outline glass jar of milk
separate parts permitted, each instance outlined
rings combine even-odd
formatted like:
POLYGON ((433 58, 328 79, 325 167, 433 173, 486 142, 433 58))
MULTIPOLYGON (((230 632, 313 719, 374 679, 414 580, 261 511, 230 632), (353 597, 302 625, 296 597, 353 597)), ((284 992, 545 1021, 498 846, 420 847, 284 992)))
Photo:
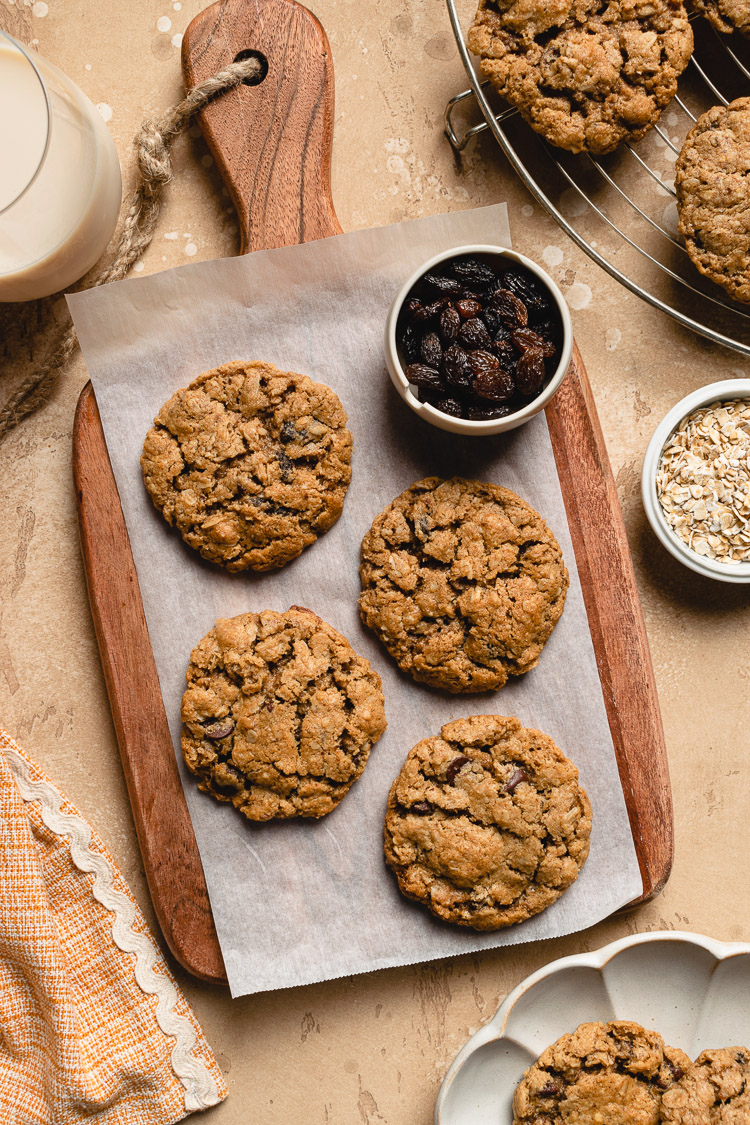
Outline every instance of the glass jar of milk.
POLYGON ((97 109, 82 92, 60 69, 0 31, 0 302, 28 300, 45 296, 67 287, 86 273, 104 252, 117 222, 121 199, 121 175, 115 146, 97 109))

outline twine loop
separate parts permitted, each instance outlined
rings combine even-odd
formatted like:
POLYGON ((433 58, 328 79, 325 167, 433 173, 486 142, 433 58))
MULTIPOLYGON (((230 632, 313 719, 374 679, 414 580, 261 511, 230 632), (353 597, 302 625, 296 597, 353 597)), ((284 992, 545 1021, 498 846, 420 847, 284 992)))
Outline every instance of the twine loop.
POLYGON ((150 187, 152 191, 167 183, 171 176, 171 161, 167 144, 156 123, 147 120, 142 126, 135 142, 139 170, 144 182, 144 188, 150 187))

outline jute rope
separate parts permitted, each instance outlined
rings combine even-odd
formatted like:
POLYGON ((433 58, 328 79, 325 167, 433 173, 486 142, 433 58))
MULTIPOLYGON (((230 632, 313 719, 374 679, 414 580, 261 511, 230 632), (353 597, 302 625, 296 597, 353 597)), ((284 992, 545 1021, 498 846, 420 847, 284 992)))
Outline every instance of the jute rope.
MULTIPOLYGON (((162 190, 171 177, 172 169, 170 151, 171 144, 187 127, 193 115, 218 95, 238 85, 245 79, 260 76, 262 69, 260 61, 252 57, 231 64, 194 87, 180 103, 170 109, 159 121, 145 121, 134 139, 138 168, 138 178, 111 263, 96 275, 90 287, 123 279, 151 242, 160 212, 162 190)), ((49 398, 59 374, 79 343, 73 326, 65 331, 60 343, 49 358, 25 377, 0 412, 0 440, 26 416, 49 398)))

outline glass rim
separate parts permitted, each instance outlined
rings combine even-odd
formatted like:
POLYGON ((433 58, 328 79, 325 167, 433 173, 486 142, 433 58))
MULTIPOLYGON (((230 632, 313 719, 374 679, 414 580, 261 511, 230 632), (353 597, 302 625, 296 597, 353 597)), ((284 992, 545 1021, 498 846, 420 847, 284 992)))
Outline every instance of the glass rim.
POLYGON ((17 195, 4 206, 0 208, 0 215, 4 214, 18 203, 35 182, 43 166, 49 149, 51 129, 51 108, 48 90, 38 66, 25 46, 7 32, 0 28, 0 39, 5 39, 22 54, 33 69, 39 82, 45 102, 47 122, 45 143, 37 167, 26 184, 17 195))

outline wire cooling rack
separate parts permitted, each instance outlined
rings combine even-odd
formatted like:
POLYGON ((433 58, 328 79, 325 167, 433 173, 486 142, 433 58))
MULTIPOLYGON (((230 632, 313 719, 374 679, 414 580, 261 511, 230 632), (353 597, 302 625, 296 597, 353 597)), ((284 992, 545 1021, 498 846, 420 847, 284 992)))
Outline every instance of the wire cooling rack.
POLYGON ((721 36, 705 20, 694 18, 695 53, 679 81, 678 95, 666 108, 656 126, 638 143, 621 145, 616 152, 604 157, 569 153, 546 143, 479 76, 467 48, 454 0, 446 0, 455 38, 471 87, 450 99, 445 112, 445 131, 455 151, 460 154, 472 138, 489 128, 524 184, 574 241, 605 270, 636 295, 706 338, 750 357, 750 308, 736 303, 700 275, 690 261, 678 231, 674 184, 674 165, 686 135, 699 116, 710 107, 750 94, 750 42, 739 35, 721 36), (478 106, 485 120, 474 125, 456 123, 478 106))

